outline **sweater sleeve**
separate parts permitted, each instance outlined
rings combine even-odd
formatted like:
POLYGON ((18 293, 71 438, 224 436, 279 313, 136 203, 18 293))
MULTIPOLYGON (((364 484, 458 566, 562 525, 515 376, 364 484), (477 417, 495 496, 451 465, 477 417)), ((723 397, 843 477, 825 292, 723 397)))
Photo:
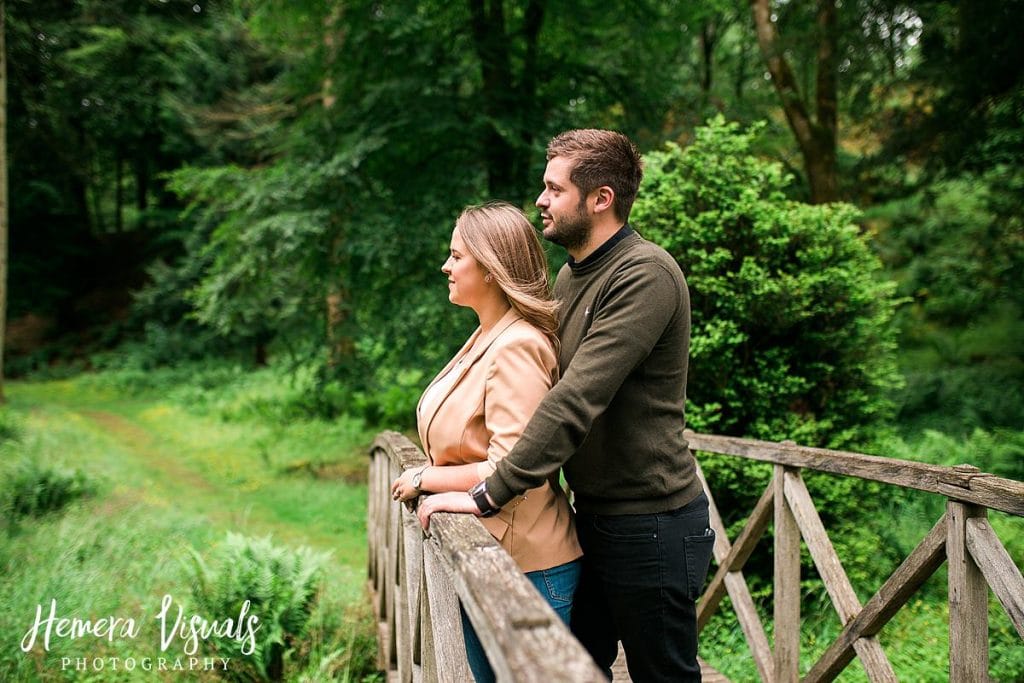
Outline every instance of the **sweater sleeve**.
POLYGON ((593 321, 561 379, 542 401, 520 439, 487 480, 487 491, 499 506, 549 478, 574 454, 588 434, 595 419, 604 412, 627 376, 646 359, 679 308, 681 296, 676 278, 661 263, 642 259, 621 268, 611 276, 608 288, 595 306, 593 321))
POLYGON ((557 364, 553 350, 548 343, 540 339, 527 337, 515 339, 498 349, 494 355, 488 370, 485 383, 484 418, 487 431, 490 435, 486 460, 478 464, 478 474, 484 479, 493 472, 497 463, 507 455, 517 441, 542 400, 552 386, 554 370, 557 364))

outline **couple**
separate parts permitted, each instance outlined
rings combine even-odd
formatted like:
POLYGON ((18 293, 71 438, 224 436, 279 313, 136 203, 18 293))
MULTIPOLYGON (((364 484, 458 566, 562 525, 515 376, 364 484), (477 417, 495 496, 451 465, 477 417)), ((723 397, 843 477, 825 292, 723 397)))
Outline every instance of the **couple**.
MULTIPOLYGON (((543 190, 537 200, 544 226, 544 237, 568 249, 569 257, 549 295, 546 261, 534 229, 520 210, 503 202, 465 209, 453 230, 449 257, 443 266, 452 303, 474 308, 481 325, 426 390, 417 409, 419 435, 431 465, 406 471, 391 487, 397 501, 436 492, 419 503, 418 514, 425 527, 434 511, 474 513, 515 560, 608 676, 621 639, 633 681, 699 681, 695 604, 708 569, 714 537, 708 523, 708 508, 683 431, 690 324, 689 295, 682 272, 672 257, 634 232, 626 221, 642 177, 642 160, 634 144, 622 134, 600 130, 572 130, 555 137, 548 146, 543 190), (561 468, 574 494, 575 515, 557 481, 561 468)), ((494 680, 481 645, 463 613, 468 658, 477 681, 494 680)))

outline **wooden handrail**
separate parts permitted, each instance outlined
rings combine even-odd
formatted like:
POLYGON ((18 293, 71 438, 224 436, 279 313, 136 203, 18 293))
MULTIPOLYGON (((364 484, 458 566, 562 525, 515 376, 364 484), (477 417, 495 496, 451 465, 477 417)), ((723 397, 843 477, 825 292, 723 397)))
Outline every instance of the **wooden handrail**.
POLYGON ((1019 516, 1024 516, 1024 482, 1001 478, 981 471, 970 465, 947 467, 864 454, 723 436, 699 434, 687 430, 685 434, 693 450, 741 457, 782 465, 853 477, 935 493, 963 502, 972 503, 1019 516))
POLYGON ((411 507, 391 501, 390 483, 405 469, 423 464, 426 460, 421 451, 405 437, 395 432, 382 432, 371 447, 368 524, 369 546, 369 582, 378 623, 378 668, 397 672, 399 681, 473 681, 466 660, 459 609, 460 602, 475 627, 499 682, 589 681, 605 683, 605 679, 585 650, 504 550, 474 516, 439 513, 432 516, 429 535, 424 534, 411 507))
MULTIPOLYGON (((857 656, 872 681, 897 680, 878 638, 883 627, 943 563, 949 564, 950 639, 950 679, 958 681, 986 680, 988 663, 988 590, 989 586, 1024 640, 1024 577, 986 520, 988 508, 1024 517, 1024 483, 987 474, 970 465, 944 467, 863 454, 686 432, 693 451, 747 458, 773 464, 775 472, 741 532, 731 543, 699 463, 696 470, 709 498, 711 523, 717 534, 714 551, 717 567, 697 605, 698 630, 705 627, 728 594, 762 681, 797 681, 799 677, 800 545, 805 542, 843 627, 839 635, 803 676, 804 681, 831 681, 857 656), (802 478, 803 468, 925 491, 947 498, 946 511, 920 543, 864 605, 859 602, 802 478), (770 644, 743 575, 743 568, 773 521, 774 643, 770 644)), ((591 659, 476 518, 466 515, 435 514, 429 537, 424 537, 414 513, 390 499, 390 484, 403 470, 426 462, 422 452, 406 438, 394 432, 381 432, 371 450, 369 498, 370 587, 378 620, 380 669, 397 671, 399 682, 472 680, 465 659, 458 605, 461 600, 492 662, 499 681, 605 681, 591 659)))
POLYGON ((989 586, 1024 640, 1024 578, 986 520, 988 508, 1024 517, 1024 483, 987 474, 970 465, 946 467, 863 454, 689 432, 685 433, 693 451, 747 458, 773 464, 775 473, 734 544, 730 543, 703 473, 697 468, 710 501, 712 525, 716 532, 715 557, 718 567, 698 605, 698 629, 704 629, 728 592, 762 681, 832 681, 857 655, 871 681, 896 681, 896 676, 876 635, 944 561, 949 565, 950 640, 950 680, 975 681, 988 679, 988 590, 989 586), (867 603, 860 605, 800 475, 802 468, 931 492, 947 498, 947 512, 867 603), (800 540, 804 540, 844 629, 803 678, 799 677, 800 571, 800 540), (770 515, 774 515, 774 649, 770 647, 741 571, 760 537, 765 533, 770 515))

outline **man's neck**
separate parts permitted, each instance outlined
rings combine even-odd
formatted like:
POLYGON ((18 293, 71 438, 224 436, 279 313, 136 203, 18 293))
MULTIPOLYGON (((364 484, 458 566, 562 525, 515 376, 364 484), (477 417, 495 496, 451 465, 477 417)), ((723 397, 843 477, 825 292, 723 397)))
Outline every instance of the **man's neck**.
POLYGON ((596 250, 609 239, 617 233, 626 223, 612 221, 599 224, 595 224, 587 241, 584 245, 578 248, 566 250, 576 263, 581 262, 596 250))

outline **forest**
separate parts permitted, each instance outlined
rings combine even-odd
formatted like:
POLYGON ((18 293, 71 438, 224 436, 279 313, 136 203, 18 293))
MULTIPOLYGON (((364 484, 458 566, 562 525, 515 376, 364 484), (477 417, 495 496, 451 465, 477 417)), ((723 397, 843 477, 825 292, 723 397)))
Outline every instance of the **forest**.
MULTIPOLYGON (((68 640, 48 651, 18 649, 36 607, 53 599, 82 614, 155 613, 165 592, 198 611, 227 614, 245 591, 264 591, 279 609, 253 655, 240 656, 226 640, 208 646, 244 661, 243 680, 375 680, 373 623, 364 598, 366 448, 382 428, 413 433, 419 394, 476 325, 472 313, 449 304, 441 268, 454 221, 464 206, 498 198, 521 206, 536 224, 547 140, 568 128, 609 128, 629 134, 645 155, 645 175, 630 224, 676 257, 690 285, 693 321, 686 425, 695 431, 833 448, 944 465, 967 463, 1003 478, 1024 478, 1024 0, 639 0, 627 2, 521 0, 0 0, 0 134, 0 349, 0 679, 71 680, 59 657, 93 655, 97 647, 68 640), (124 590, 107 585, 114 574, 129 577, 124 590)), ((942 513, 941 500, 822 475, 807 482, 861 599, 870 595, 942 513)), ((901 679, 944 680, 948 617, 944 579, 937 577, 882 637, 901 679)), ((738 532, 770 469, 712 456, 701 463, 731 530, 738 532)), ((757 679, 734 618, 721 616, 702 634, 701 655, 734 680, 757 679)), ((812 658, 841 629, 809 559, 805 557, 804 656, 812 658)), ((1024 679, 1024 646, 996 603, 991 613, 990 675, 1001 682, 1024 679)), ((994 513, 992 522, 1018 567, 1024 565, 1024 522, 994 513)), ((771 562, 767 557, 747 570, 758 607, 771 615, 771 562)), ((104 643, 101 656, 136 657, 154 648, 140 640, 104 643)), ((546 243, 553 274, 566 252, 546 243)), ((840 680, 867 680, 855 664, 840 680)))

